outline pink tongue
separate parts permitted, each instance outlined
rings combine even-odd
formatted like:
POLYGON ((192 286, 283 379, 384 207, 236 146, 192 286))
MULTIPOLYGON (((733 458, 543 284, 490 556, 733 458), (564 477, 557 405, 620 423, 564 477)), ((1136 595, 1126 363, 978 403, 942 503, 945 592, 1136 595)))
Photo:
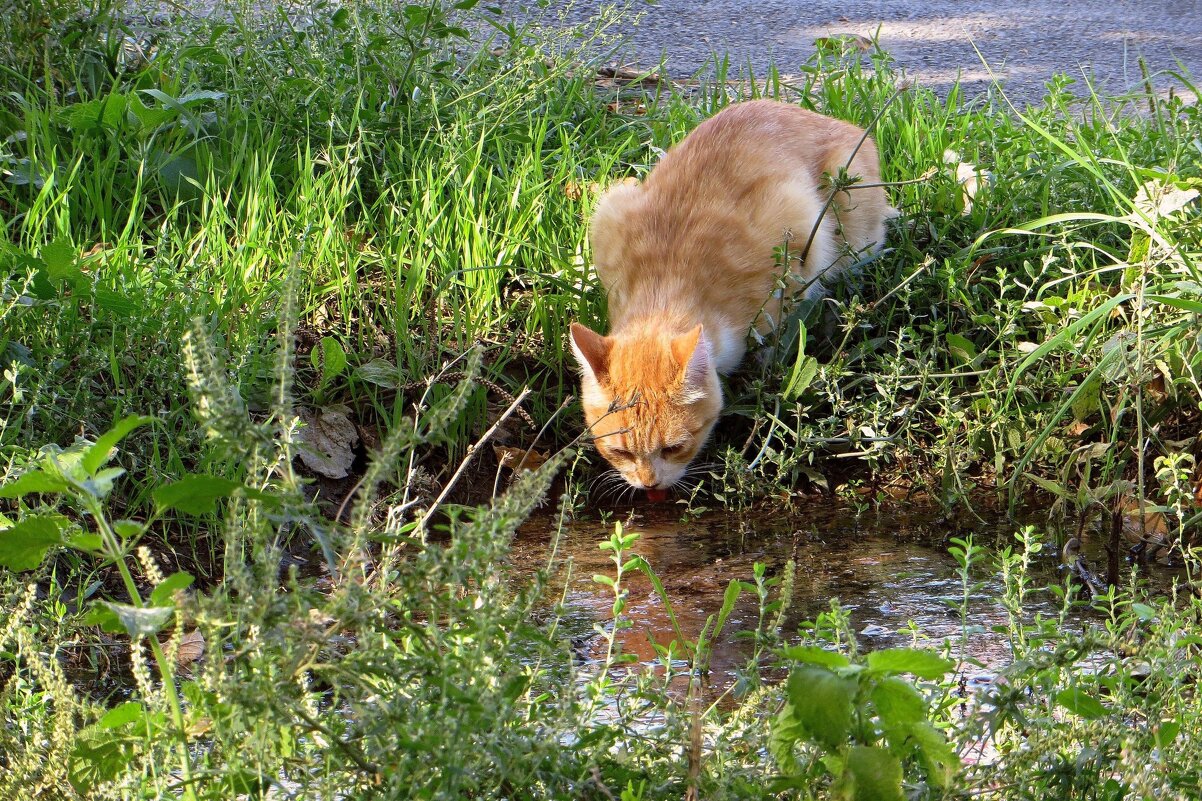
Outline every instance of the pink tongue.
POLYGON ((652 488, 646 490, 648 500, 654 503, 660 503, 666 500, 668 496, 668 491, 663 489, 656 489, 652 488))

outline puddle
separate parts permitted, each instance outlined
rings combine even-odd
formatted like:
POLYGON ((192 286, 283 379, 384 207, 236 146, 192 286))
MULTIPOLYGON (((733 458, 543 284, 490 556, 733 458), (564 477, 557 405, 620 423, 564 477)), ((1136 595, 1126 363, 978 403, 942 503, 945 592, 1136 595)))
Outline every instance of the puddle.
MULTIPOLYGON (((685 522, 657 510, 624 522, 627 531, 641 534, 632 551, 645 558, 661 578, 684 635, 693 640, 709 616, 718 614, 730 579, 753 581, 753 563, 765 563, 768 577, 779 576, 790 558, 796 565, 794 592, 782 634, 791 639, 801 623, 828 609, 835 597, 849 613, 862 650, 917 644, 935 648, 950 640, 954 655, 976 660, 985 667, 966 669, 967 685, 988 683, 991 669, 1007 664, 1011 655, 1005 635, 990 630, 1005 623, 1005 612, 997 601, 1003 585, 994 571, 984 565, 972 579, 982 584, 969 599, 969 632, 965 633, 957 610, 963 591, 956 561, 947 551, 951 538, 972 535, 979 545, 1000 545, 1011 542, 1018 525, 999 516, 989 520, 948 521, 931 514, 866 513, 858 518, 852 510, 827 504, 781 519, 716 514, 685 522)), ((613 533, 613 522, 576 523, 561 537, 547 598, 564 600, 566 612, 562 623, 584 661, 602 660, 607 643, 593 630, 596 623, 608 626, 613 598, 610 589, 593 581, 594 574, 614 575, 611 553, 597 547, 613 533)), ((658 663, 652 641, 665 646, 675 638, 667 610, 647 578, 629 573, 627 614, 635 625, 620 638, 624 649, 648 667, 658 663)), ((756 599, 744 592, 712 654, 709 693, 717 696, 729 688, 754 652, 754 643, 744 633, 756 630, 759 613, 756 599)), ((514 542, 511 556, 520 577, 547 566, 555 522, 543 519, 527 522, 514 542)), ((1059 582, 1055 548, 1050 548, 1037 567, 1037 583, 1059 582)), ((1056 614, 1057 608, 1045 593, 1026 605, 1026 616, 1056 614)))

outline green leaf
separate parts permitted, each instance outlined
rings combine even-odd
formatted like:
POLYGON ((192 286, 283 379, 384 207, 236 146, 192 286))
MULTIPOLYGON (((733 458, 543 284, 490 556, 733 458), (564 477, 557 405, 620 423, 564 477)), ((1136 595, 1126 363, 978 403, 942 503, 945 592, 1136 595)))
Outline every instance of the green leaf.
POLYGON ((789 699, 796 719, 811 738, 831 748, 838 748, 845 744, 851 729, 852 705, 856 682, 840 677, 825 668, 804 666, 792 669, 788 683, 789 699))
POLYGON ((1088 719, 1098 719, 1107 716, 1107 709, 1096 699, 1076 687, 1071 687, 1060 691, 1055 697, 1056 703, 1078 716, 1088 719))
POLYGON ((953 333, 947 333, 946 338, 949 351, 959 362, 966 364, 970 363, 977 357, 978 353, 974 344, 968 339, 961 335, 953 333))
POLYGON ((789 660, 828 667, 847 667, 851 662, 842 654, 815 646, 789 646, 780 651, 781 656, 789 660))
POLYGON ((354 375, 357 379, 388 389, 396 389, 400 384, 400 375, 397 366, 383 359, 377 358, 355 368, 354 375))
POLYGON ((71 548, 89 553, 97 553, 101 551, 103 544, 101 536, 97 534, 79 533, 69 538, 66 543, 71 548))
POLYGON ((99 602, 114 614, 120 622, 122 627, 131 638, 138 639, 156 634, 172 617, 174 613, 173 607, 139 607, 107 601, 99 602))
POLYGON ((818 372, 818 360, 799 351, 798 356, 795 362, 788 380, 781 394, 788 402, 796 401, 801 395, 812 383, 818 372))
POLYGON ((884 677, 877 682, 872 691, 872 699, 882 723, 886 726, 896 726, 902 724, 925 721, 927 714, 927 703, 920 693, 907 681, 894 677, 884 677))
POLYGON ((1182 728, 1182 724, 1178 721, 1174 720, 1162 720, 1157 728, 1155 732, 1155 740, 1158 747, 1164 749, 1172 745, 1176 739, 1182 728))
POLYGON ((909 673, 924 679, 939 679, 954 667, 954 663, 941 657, 933 651, 904 648, 895 648, 872 652, 867 655, 867 662, 870 672, 888 674, 909 673))
POLYGON ((163 107, 156 107, 148 106, 137 94, 129 95, 128 109, 136 117, 143 128, 147 130, 153 130, 168 122, 177 118, 180 113, 178 109, 163 107))
POLYGON ((960 765, 960 760, 942 732, 926 722, 916 722, 905 727, 905 736, 914 744, 931 783, 937 787, 944 787, 948 785, 960 765))
POLYGON ((347 365, 347 356, 340 343, 332 337, 322 337, 319 349, 315 348, 311 353, 310 357, 314 368, 320 371, 321 375, 320 382, 323 386, 343 372, 347 365))
POLYGON ((55 122, 66 125, 76 132, 87 132, 108 129, 113 130, 120 126, 125 117, 128 101, 127 95, 116 93, 104 97, 61 107, 54 115, 55 122))
POLYGON ((851 793, 849 797, 855 801, 904 801, 905 797, 902 790, 902 765, 896 756, 881 748, 862 746, 855 746, 848 752, 845 762, 845 779, 850 779, 851 793))
POLYGON ((117 615, 110 609, 102 604, 102 601, 93 604, 81 621, 83 626, 98 626, 106 633, 121 633, 125 631, 124 627, 117 615))
POLYGON ((32 493, 60 493, 66 491, 69 487, 68 483, 62 478, 39 470, 33 470, 22 474, 15 479, 0 486, 0 498, 19 498, 32 493))
POLYGON ((230 497, 235 491, 243 486, 240 482, 221 477, 208 475, 189 475, 176 482, 157 487, 151 494, 160 510, 173 509, 188 514, 203 514, 215 512, 217 500, 230 497))
POLYGON ((95 443, 86 450, 79 464, 88 475, 94 475, 98 469, 109 460, 112 451, 117 444, 137 428, 155 421, 152 417, 133 415, 124 418, 116 423, 111 429, 100 436, 95 443))
POLYGON ((1142 622, 1149 622, 1155 619, 1157 614, 1156 609, 1146 604, 1134 601, 1131 605, 1131 609, 1142 622))
POLYGON ((65 235, 61 235, 43 248, 40 255, 45 267, 47 275, 52 282, 57 283, 67 282, 77 287, 80 282, 86 280, 78 265, 78 254, 76 249, 65 235))
POLYGON ((173 597, 176 592, 188 588, 194 581, 194 577, 187 572, 176 572, 166 578, 153 589, 148 603, 152 606, 160 607, 173 605, 173 597))
POLYGON ((95 724, 98 728, 109 729, 118 728, 128 723, 145 717, 145 710, 141 704, 133 701, 129 701, 115 707, 103 715, 95 724))
POLYGON ((58 516, 27 517, 13 526, 0 532, 0 565, 14 571, 25 571, 39 566, 50 548, 63 544, 62 530, 64 519, 58 516))
POLYGON ((171 154, 165 154, 156 171, 157 177, 163 188, 174 194, 181 200, 196 200, 202 196, 203 190, 198 169, 195 161, 191 157, 171 154))

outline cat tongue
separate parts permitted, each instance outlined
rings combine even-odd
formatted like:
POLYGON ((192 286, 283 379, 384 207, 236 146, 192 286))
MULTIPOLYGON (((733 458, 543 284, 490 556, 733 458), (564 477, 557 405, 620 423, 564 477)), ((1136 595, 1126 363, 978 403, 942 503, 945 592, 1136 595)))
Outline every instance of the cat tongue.
POLYGON ((654 503, 660 503, 666 501, 668 496, 668 491, 664 489, 648 488, 646 492, 648 500, 654 503))

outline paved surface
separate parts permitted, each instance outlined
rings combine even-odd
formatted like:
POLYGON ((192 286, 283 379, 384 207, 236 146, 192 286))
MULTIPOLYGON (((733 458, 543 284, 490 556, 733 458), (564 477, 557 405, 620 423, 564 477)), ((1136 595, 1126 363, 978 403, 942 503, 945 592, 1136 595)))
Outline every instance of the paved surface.
MULTIPOLYGON (((979 0, 792 0, 660 0, 652 5, 635 0, 631 20, 613 30, 625 40, 623 59, 640 67, 652 67, 665 57, 668 76, 681 78, 704 68, 714 51, 729 53, 733 71, 748 64, 761 76, 771 60, 784 73, 793 72, 813 51, 816 38, 844 32, 878 37, 910 78, 943 91, 959 76, 969 93, 979 92, 991 83, 990 68, 1014 101, 1037 101, 1049 76, 1061 72, 1083 81, 1087 74, 1104 95, 1138 88, 1142 81, 1138 59, 1142 55, 1157 75, 1153 83, 1162 94, 1174 80, 1163 72, 1180 69, 1179 60, 1202 84, 1202 0, 1081 0, 998 2, 979 0)), ((608 3, 591 0, 570 3, 554 0, 542 15, 553 24, 586 20, 608 3)))

